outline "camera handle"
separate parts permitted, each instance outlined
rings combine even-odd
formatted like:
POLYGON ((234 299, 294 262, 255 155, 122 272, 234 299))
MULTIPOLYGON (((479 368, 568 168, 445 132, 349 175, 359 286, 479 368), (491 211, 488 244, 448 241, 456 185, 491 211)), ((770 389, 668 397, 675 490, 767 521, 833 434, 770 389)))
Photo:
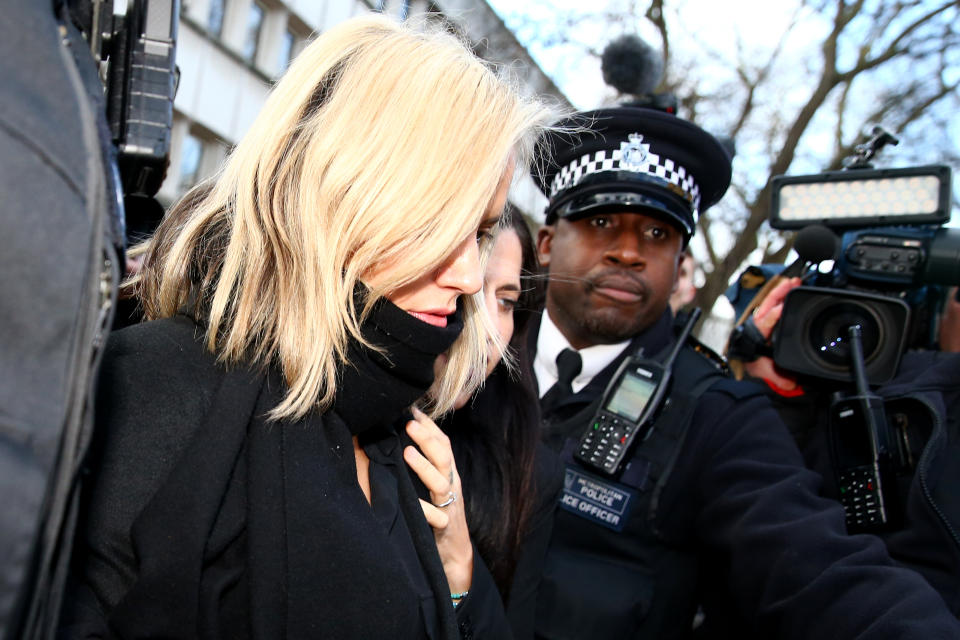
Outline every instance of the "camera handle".
POLYGON ((873 126, 871 133, 872 137, 867 142, 854 146, 855 154, 844 158, 842 162, 844 169, 868 169, 872 168, 871 159, 887 145, 897 146, 900 140, 879 126, 873 126))

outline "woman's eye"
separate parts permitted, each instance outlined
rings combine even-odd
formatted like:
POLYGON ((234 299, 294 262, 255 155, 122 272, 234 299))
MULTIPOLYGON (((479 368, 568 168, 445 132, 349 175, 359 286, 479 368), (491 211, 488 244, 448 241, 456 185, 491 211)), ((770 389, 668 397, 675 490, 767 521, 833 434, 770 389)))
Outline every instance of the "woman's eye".
POLYGON ((516 307, 518 301, 514 299, 510 298, 498 298, 497 302, 502 310, 512 312, 516 307))
POLYGON ((489 240, 493 237, 493 229, 489 227, 485 227, 477 230, 476 239, 478 243, 483 242, 489 240))

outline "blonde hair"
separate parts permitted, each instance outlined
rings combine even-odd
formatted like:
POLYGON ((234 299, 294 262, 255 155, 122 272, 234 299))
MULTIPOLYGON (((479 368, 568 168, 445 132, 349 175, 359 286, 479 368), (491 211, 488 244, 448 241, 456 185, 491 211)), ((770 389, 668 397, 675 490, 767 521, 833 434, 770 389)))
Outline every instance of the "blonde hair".
MULTIPOLYGON (((131 283, 141 298, 147 319, 171 316, 187 307, 206 320, 206 345, 223 363, 279 364, 288 384, 287 396, 272 412, 271 418, 298 418, 315 407, 328 408, 335 393, 337 363, 344 360, 349 336, 363 342, 359 326, 377 300, 439 267, 452 251, 477 229, 510 162, 518 173, 526 171, 538 136, 552 119, 553 111, 536 99, 526 97, 475 56, 456 37, 435 26, 400 24, 382 16, 368 15, 341 23, 309 44, 276 85, 252 127, 228 159, 218 178, 187 193, 172 209, 149 244, 141 275, 131 283), (372 291, 363 310, 354 308, 353 289, 372 268, 390 264, 392 283, 372 291)), ((448 410, 460 392, 477 387, 485 370, 486 344, 493 337, 479 298, 464 297, 464 328, 433 388, 432 415, 448 410)))

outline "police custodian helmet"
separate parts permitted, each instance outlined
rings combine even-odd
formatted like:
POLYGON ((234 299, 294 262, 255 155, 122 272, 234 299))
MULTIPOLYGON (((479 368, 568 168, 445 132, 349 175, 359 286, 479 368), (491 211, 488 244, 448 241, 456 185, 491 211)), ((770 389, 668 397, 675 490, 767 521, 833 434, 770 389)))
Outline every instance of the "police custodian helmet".
POLYGON ((573 220, 597 214, 636 211, 659 214, 682 230, 685 243, 693 235, 699 213, 720 200, 729 185, 731 174, 730 155, 713 136, 689 122, 668 113, 646 108, 616 107, 578 113, 558 124, 558 129, 547 136, 541 153, 548 154, 546 161, 533 163, 543 171, 534 171, 533 179, 549 200, 545 214, 547 224, 554 224, 559 217, 573 220))

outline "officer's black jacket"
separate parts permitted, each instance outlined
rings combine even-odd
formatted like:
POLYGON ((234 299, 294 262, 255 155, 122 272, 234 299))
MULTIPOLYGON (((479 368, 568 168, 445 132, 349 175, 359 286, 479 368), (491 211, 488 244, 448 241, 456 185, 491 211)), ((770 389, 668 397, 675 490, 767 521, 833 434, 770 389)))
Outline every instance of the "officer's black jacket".
MULTIPOLYGON (((877 531, 894 560, 921 573, 943 598, 955 615, 960 613, 960 465, 956 464, 960 449, 960 354, 925 351, 905 354, 894 378, 873 391, 884 399, 887 420, 897 430, 892 434, 903 444, 904 460, 892 487, 885 487, 890 525, 877 531)), ((786 398, 770 393, 771 400, 797 442, 808 466, 824 476, 823 494, 838 500, 840 494, 835 480, 836 472, 830 451, 828 423, 830 396, 838 386, 832 382, 828 388, 806 381, 804 395, 786 398)))
MULTIPOLYGON (((669 426, 665 411, 655 427, 675 438, 675 459, 649 464, 639 448, 627 473, 635 497, 621 533, 563 509, 558 510, 537 609, 538 637, 548 638, 810 638, 959 638, 960 625, 937 595, 917 573, 894 566, 879 538, 847 535, 841 506, 818 495, 821 477, 806 468, 795 443, 765 396, 748 387, 721 378, 698 398, 691 398, 684 382, 703 376, 691 371, 700 356, 689 352, 679 360, 671 395, 673 412, 690 411, 686 424, 669 426), (704 615, 692 632, 699 604, 704 615), (637 466, 646 466, 651 474, 638 473, 637 466)), ((566 440, 567 490, 571 471, 585 472, 569 455, 571 439, 577 439, 619 363, 615 361, 584 389, 545 418, 546 439, 556 448, 566 440)), ((644 346, 646 356, 658 353, 673 341, 669 312, 659 322, 631 342, 630 352, 644 346)))

